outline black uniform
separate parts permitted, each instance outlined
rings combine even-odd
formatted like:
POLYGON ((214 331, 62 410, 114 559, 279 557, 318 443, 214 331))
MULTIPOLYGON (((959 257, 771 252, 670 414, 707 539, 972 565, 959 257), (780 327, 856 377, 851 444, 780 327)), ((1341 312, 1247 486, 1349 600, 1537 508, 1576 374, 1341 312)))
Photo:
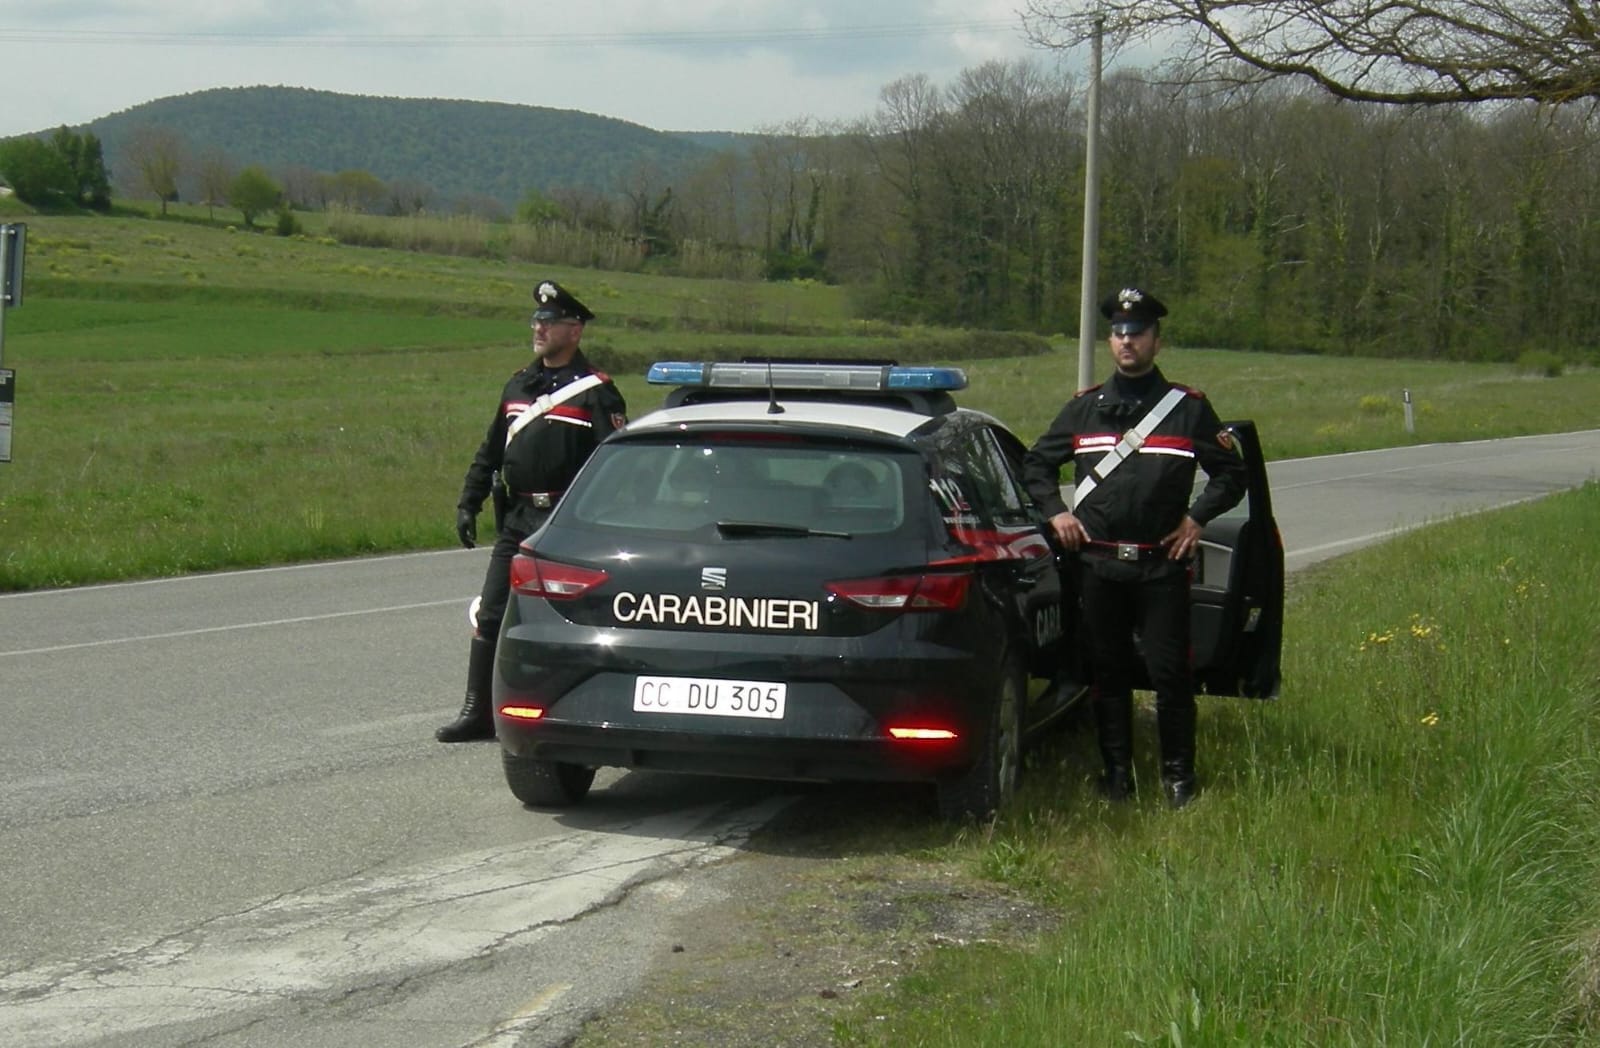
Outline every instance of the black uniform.
POLYGON ((511 376, 486 434, 466 474, 458 508, 477 515, 498 481, 504 489, 505 509, 486 573, 477 616, 479 637, 495 640, 509 595, 509 565, 522 540, 538 528, 599 442, 626 423, 626 404, 609 377, 593 368, 579 350, 565 366, 548 370, 541 360, 511 376), (600 377, 601 383, 557 404, 507 437, 519 417, 542 396, 554 394, 591 374, 600 377))
MULTIPOLYGON (((494 737, 491 701, 495 650, 510 591, 510 567, 520 543, 541 525, 594 448, 610 433, 626 424, 624 399, 608 377, 592 368, 576 346, 581 330, 560 340, 558 356, 570 346, 573 353, 561 367, 547 367, 542 358, 512 376, 505 386, 486 435, 467 472, 457 509, 457 533, 464 547, 476 544, 476 520, 486 499, 495 498, 496 536, 477 606, 464 702, 456 719, 435 731, 438 741, 452 743, 494 737)), ((540 329, 586 324, 595 315, 580 301, 554 281, 540 281, 533 295, 538 304, 532 319, 536 351, 541 343, 540 329)))
MULTIPOLYGON (((1186 393, 1140 447, 1099 483, 1073 511, 1092 541, 1081 549, 1080 595, 1095 677, 1095 705, 1108 793, 1123 796, 1131 787, 1131 670, 1139 656, 1133 638, 1137 631, 1157 703, 1164 782, 1192 792, 1195 710, 1190 654, 1189 563, 1170 560, 1159 541, 1177 528, 1186 514, 1202 526, 1240 501, 1248 475, 1210 403, 1201 392, 1181 387, 1186 393), (1191 502, 1197 464, 1210 478, 1202 493, 1191 502)), ((1070 460, 1075 465, 1075 486, 1173 387, 1156 368, 1133 379, 1118 373, 1108 383, 1082 392, 1069 402, 1024 458, 1023 481, 1048 516, 1068 510, 1059 489, 1061 467, 1070 460)))

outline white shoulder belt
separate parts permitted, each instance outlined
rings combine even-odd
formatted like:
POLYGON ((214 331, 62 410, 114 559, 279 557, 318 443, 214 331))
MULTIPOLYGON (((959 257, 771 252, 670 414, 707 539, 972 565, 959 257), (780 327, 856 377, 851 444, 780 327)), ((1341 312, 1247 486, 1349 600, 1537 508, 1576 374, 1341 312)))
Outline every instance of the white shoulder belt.
POLYGON ((542 395, 536 399, 514 418, 507 430, 506 441, 507 446, 521 429, 559 405, 586 391, 602 384, 605 380, 599 375, 592 373, 568 384, 555 392, 542 395))
POLYGON ((1137 451, 1156 428, 1187 394, 1183 388, 1173 387, 1165 395, 1133 428, 1127 431, 1115 446, 1100 459, 1087 477, 1077 484, 1074 489, 1073 510, 1077 508, 1088 495, 1128 457, 1137 451))

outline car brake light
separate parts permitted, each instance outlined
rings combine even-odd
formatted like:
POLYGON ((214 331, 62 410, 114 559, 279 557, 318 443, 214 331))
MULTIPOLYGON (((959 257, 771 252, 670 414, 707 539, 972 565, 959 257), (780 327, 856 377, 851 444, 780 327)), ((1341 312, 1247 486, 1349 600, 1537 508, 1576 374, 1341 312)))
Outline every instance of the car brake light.
POLYGON ((887 730, 892 738, 903 741, 954 741, 957 737, 957 733, 949 729, 921 727, 892 727, 887 730))
POLYGON ((964 606, 972 577, 971 572, 941 572, 834 581, 826 584, 826 592, 872 610, 899 611, 955 611, 964 606))
POLYGON ((526 720, 536 720, 542 718, 545 713, 544 707, 510 704, 500 707, 499 714, 508 718, 526 720))
POLYGON ((512 588, 522 596, 539 596, 552 600, 574 599, 605 582, 609 577, 606 571, 563 564, 525 553, 518 553, 512 560, 510 575, 512 588))

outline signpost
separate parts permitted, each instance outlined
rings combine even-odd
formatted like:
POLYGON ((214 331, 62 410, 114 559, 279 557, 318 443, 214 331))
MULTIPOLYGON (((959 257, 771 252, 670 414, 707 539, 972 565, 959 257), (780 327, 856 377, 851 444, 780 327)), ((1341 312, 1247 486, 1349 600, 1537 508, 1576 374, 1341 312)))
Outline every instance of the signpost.
MULTIPOLYGON (((25 223, 0 224, 0 365, 4 364, 4 323, 7 310, 22 303, 24 256, 26 233, 25 223)), ((15 395, 15 371, 0 366, 0 463, 10 463, 15 395)))

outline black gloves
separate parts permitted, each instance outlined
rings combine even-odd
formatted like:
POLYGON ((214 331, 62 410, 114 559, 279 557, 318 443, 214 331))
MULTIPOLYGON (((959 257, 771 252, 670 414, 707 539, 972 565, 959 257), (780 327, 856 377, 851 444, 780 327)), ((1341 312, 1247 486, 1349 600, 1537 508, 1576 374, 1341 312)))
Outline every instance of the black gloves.
POLYGON ((457 534, 463 547, 470 549, 475 547, 477 538, 476 513, 464 508, 458 508, 456 527, 457 534))

